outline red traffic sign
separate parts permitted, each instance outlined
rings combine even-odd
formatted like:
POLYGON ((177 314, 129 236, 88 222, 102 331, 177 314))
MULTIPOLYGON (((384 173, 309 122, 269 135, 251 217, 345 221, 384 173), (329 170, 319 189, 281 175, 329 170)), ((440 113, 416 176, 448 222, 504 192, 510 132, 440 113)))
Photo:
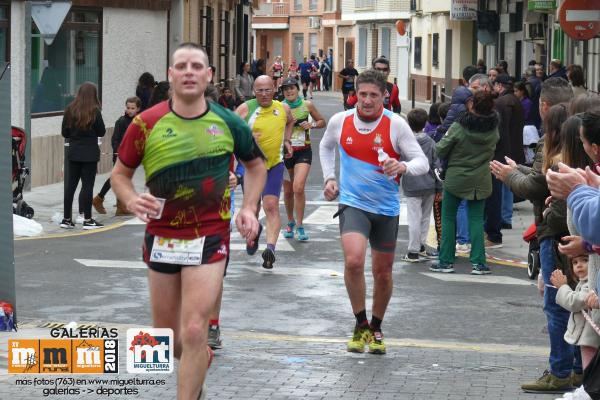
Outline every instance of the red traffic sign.
POLYGON ((600 34, 600 0, 588 0, 584 1, 578 0, 565 0, 560 6, 558 14, 560 25, 566 34, 572 38, 578 40, 588 40, 593 38, 600 34))

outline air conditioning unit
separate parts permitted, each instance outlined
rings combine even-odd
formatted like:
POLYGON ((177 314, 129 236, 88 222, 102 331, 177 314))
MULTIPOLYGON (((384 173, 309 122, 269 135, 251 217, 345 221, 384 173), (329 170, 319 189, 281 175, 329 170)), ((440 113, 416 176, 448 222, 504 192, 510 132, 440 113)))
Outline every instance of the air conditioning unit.
POLYGON ((524 23, 523 30, 525 40, 542 40, 546 38, 546 31, 543 23, 535 22, 537 23, 524 23))
POLYGON ((315 29, 319 29, 321 25, 321 18, 319 17, 309 17, 309 28, 315 29))

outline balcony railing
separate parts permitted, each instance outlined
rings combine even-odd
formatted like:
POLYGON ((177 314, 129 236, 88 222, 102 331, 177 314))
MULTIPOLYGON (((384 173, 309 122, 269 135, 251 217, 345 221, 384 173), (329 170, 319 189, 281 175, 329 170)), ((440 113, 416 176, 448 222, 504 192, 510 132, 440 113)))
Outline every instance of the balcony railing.
POLYGON ((355 8, 358 9, 370 9, 375 7, 376 0, 355 0, 355 8))
POLYGON ((280 3, 265 3, 261 4, 259 8, 254 10, 254 16, 262 17, 279 16, 289 16, 289 9, 290 11, 289 3, 285 2, 280 3))

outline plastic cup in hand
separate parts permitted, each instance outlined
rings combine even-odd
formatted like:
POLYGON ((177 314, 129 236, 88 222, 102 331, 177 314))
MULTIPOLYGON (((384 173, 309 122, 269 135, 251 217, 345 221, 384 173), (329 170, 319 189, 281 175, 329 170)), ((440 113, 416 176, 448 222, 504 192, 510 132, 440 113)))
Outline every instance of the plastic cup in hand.
POLYGON ((159 219, 163 216, 162 215, 166 201, 166 199, 164 198, 155 197, 155 198, 160 204, 160 208, 158 212, 154 214, 150 214, 150 213, 147 214, 148 218, 153 219, 159 219))
MULTIPOLYGON (((390 158, 388 154, 382 149, 384 148, 378 148, 377 152, 378 154, 378 160, 381 165, 390 158)), ((392 175, 394 176, 389 176, 388 174, 388 179, 392 180, 396 178, 397 174, 392 175)))

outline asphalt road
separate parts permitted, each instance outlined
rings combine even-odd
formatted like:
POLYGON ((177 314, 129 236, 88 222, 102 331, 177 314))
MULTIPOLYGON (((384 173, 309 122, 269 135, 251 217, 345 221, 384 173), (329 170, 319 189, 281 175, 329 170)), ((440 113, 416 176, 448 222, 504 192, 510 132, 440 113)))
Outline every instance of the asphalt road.
MULTIPOLYGON (((315 130, 313 134, 313 164, 307 186, 306 228, 311 240, 305 243, 279 238, 275 268, 269 272, 261 267, 260 251, 253 257, 246 256, 239 234, 233 232, 231 260, 225 282, 221 319, 225 348, 219 351, 216 365, 209 373, 209 395, 219 393, 218 398, 239 399, 295 399, 301 397, 332 399, 394 398, 401 399, 521 399, 519 381, 537 377, 545 367, 547 340, 540 296, 522 268, 491 264, 493 275, 472 277, 467 259, 459 257, 456 274, 430 275, 427 263, 409 264, 400 261, 408 242, 407 222, 401 217, 394 275, 394 293, 382 326, 390 349, 381 362, 369 356, 357 358, 344 351, 345 342, 351 334, 354 322, 343 279, 343 257, 340 246, 337 220, 330 219, 337 205, 324 202, 322 195, 322 178, 318 157, 318 145, 324 130, 315 130)), ((104 325, 147 326, 151 324, 145 267, 141 263, 141 248, 144 226, 133 224, 87 235, 15 241, 17 301, 21 323, 38 325, 45 322, 86 322, 104 325)), ((314 101, 327 118, 342 109, 339 97, 320 95, 314 101)), ((174 375, 163 392, 149 393, 138 398, 169 398, 173 396, 174 375)), ((37 398, 11 384, 3 387, 15 398, 37 398)), ((367 261, 368 309, 372 285, 369 256, 367 261)), ((526 399, 544 399, 550 396, 526 395, 526 399)))
MULTIPOLYGON (((340 248, 338 227, 331 217, 335 204, 328 205, 322 198, 322 178, 318 157, 318 144, 324 130, 315 130, 313 134, 314 163, 307 184, 307 221, 307 231, 312 239, 305 243, 280 238, 275 268, 272 272, 261 269, 260 251, 252 258, 240 250, 233 250, 225 286, 222 317, 224 326, 237 330, 254 330, 271 333, 334 336, 345 336, 351 331, 353 320, 343 281, 343 256, 340 248)), ((145 270, 128 268, 120 262, 142 261, 140 249, 144 226, 128 225, 112 230, 90 235, 14 242, 19 310, 21 320, 124 322, 149 324, 148 296, 145 270), (107 261, 112 267, 87 267, 77 261, 82 259, 107 261)), ((541 300, 521 268, 492 265, 494 275, 474 278, 468 275, 470 268, 465 259, 459 261, 456 274, 449 278, 469 280, 465 282, 439 280, 448 276, 428 275, 427 263, 407 264, 400 260, 406 248, 408 237, 407 226, 400 226, 394 277, 394 293, 384 323, 384 331, 388 337, 508 344, 546 345, 546 338, 542 333, 545 320, 540 308, 541 300), (509 284, 498 279, 513 278, 509 284)), ((315 102, 327 119, 341 108, 337 97, 320 96, 315 102)), ((240 249, 243 244, 235 231, 231 239, 240 249)), ((367 272, 368 284, 373 282, 367 272)))

